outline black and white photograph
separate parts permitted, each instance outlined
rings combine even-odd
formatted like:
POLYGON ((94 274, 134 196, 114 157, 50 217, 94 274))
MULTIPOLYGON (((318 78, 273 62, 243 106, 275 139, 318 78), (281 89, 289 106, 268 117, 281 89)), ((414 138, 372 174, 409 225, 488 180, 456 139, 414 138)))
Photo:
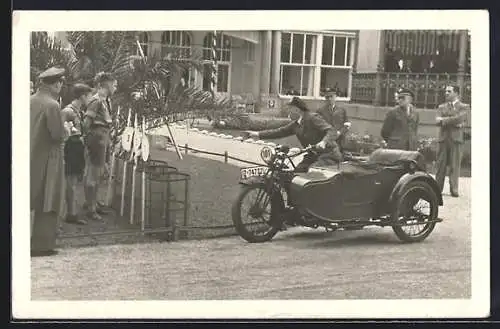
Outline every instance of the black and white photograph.
POLYGON ((452 318, 483 317, 489 315, 489 28, 487 11, 472 10, 328 11, 18 11, 13 13, 13 136, 12 295, 14 318, 262 318, 452 318))

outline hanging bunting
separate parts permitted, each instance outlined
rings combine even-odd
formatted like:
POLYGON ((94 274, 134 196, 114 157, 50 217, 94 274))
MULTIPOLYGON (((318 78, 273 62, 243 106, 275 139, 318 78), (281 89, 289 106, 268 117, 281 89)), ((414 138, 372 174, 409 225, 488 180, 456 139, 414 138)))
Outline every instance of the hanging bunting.
POLYGON ((212 43, 211 52, 212 56, 211 71, 211 81, 210 90, 213 98, 215 99, 216 88, 217 74, 217 31, 213 31, 212 43))

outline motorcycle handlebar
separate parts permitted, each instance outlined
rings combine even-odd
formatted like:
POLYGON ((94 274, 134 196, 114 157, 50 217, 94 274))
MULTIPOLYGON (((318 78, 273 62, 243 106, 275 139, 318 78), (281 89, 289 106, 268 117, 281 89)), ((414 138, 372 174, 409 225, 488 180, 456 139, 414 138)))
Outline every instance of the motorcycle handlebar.
MULTIPOLYGON (((299 151, 295 153, 291 156, 295 156, 294 157, 302 154, 305 153, 317 151, 317 149, 315 145, 310 145, 305 148, 302 148, 298 150, 299 151)), ((289 146, 281 146, 277 148, 277 151, 281 152, 285 154, 288 154, 291 149, 289 146)))

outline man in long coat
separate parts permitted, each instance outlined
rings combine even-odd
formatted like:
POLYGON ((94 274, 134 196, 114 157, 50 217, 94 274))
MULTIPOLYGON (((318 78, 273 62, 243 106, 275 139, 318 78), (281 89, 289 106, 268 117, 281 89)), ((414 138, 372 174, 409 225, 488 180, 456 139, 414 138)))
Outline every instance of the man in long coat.
POLYGON ((30 208, 34 213, 31 241, 31 256, 43 256, 55 254, 57 228, 58 220, 58 213, 62 208, 64 183, 63 144, 66 135, 60 111, 60 106, 57 100, 63 84, 64 69, 51 68, 39 75, 42 84, 39 89, 30 99, 30 193, 30 208))
POLYGON ((337 133, 339 136, 337 143, 341 151, 345 143, 345 134, 348 127, 346 124, 349 125, 346 110, 336 104, 336 98, 337 94, 334 89, 328 88, 325 92, 324 96, 327 102, 324 106, 320 108, 317 112, 326 122, 336 129, 337 133))
POLYGON ((437 125, 440 127, 439 134, 439 143, 437 161, 437 167, 436 180, 442 191, 446 174, 446 168, 450 168, 449 176, 450 194, 454 197, 458 197, 458 186, 462 152, 462 148, 464 141, 464 134, 463 127, 469 110, 469 106, 461 102, 458 97, 459 93, 459 86, 446 86, 445 93, 447 102, 438 106, 438 114, 436 120, 437 125))
POLYGON ((417 150, 418 146, 418 142, 417 137, 419 121, 419 114, 416 109, 412 104, 414 96, 412 92, 408 89, 403 88, 398 91, 398 106, 390 110, 387 114, 381 130, 381 135, 389 149, 413 150, 417 150))

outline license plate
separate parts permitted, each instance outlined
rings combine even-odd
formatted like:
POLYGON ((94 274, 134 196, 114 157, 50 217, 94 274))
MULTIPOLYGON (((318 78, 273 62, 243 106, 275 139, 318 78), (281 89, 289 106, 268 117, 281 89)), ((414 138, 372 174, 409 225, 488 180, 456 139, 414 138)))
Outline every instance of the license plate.
POLYGON ((264 166, 257 166, 259 167, 254 167, 241 169, 240 174, 241 179, 247 179, 251 177, 258 176, 264 176, 268 169, 268 167, 264 166))

